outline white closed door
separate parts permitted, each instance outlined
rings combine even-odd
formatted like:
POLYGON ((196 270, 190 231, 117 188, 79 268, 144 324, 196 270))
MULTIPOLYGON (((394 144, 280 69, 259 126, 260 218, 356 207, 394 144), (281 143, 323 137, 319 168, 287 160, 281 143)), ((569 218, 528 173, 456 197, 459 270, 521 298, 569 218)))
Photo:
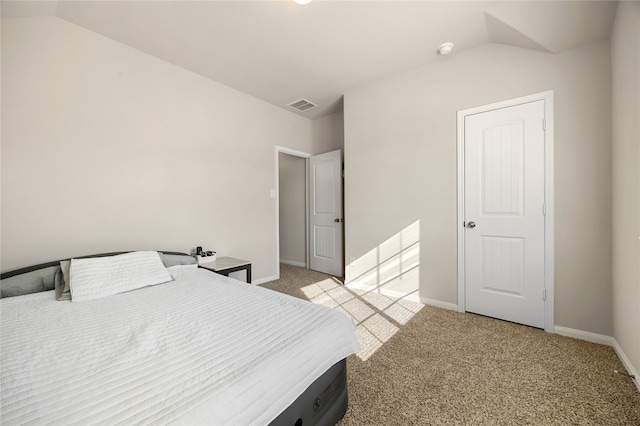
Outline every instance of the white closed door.
POLYGON ((310 157, 309 162, 309 247, 309 268, 315 270, 339 277, 343 276, 343 241, 342 196, 342 165, 341 150, 326 153, 310 157))
POLYGON ((464 123, 464 181, 465 299, 466 311, 540 328, 545 327, 545 219, 545 154, 544 101, 540 100, 466 116, 464 123))

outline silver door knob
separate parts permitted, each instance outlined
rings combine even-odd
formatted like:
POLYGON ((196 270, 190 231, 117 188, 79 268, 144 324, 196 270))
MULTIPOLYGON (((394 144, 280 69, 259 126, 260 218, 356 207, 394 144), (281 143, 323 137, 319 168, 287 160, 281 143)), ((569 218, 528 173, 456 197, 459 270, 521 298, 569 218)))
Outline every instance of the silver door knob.
POLYGON ((476 227, 476 223, 472 221, 468 222, 467 226, 470 228, 474 228, 476 227))

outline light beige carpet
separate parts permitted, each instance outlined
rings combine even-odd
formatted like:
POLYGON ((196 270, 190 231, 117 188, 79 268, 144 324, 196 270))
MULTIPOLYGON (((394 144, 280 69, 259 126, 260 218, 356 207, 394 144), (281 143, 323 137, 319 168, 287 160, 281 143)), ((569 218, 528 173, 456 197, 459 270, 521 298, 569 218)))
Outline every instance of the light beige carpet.
POLYGON ((355 355, 348 358, 349 409, 339 426, 382 425, 640 425, 640 394, 630 378, 617 374, 613 370, 625 371, 613 348, 548 333, 541 330, 467 313, 463 314, 427 306, 416 309, 414 304, 391 299, 385 304, 382 297, 350 289, 327 275, 282 264, 281 279, 264 285, 268 288, 319 303, 327 304, 351 314, 359 325, 359 339, 366 339, 377 335, 379 347, 372 346, 370 341, 362 342, 369 352, 365 361, 355 355))

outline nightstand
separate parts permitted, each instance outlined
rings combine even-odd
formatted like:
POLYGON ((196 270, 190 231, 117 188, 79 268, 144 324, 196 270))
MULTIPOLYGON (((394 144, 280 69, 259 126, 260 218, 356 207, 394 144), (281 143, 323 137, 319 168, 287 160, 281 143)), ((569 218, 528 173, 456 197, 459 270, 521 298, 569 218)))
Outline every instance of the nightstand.
POLYGON ((197 265, 201 268, 207 269, 214 272, 222 275, 229 276, 230 273, 245 270, 247 283, 251 283, 251 262, 246 260, 239 259, 228 257, 220 257, 215 261, 197 265))

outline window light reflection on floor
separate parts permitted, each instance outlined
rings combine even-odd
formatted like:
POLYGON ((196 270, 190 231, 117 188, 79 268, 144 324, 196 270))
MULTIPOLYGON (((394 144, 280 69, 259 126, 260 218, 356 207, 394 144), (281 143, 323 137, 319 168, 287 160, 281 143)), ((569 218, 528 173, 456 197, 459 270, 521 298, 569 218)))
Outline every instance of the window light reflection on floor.
POLYGON ((419 298, 419 221, 416 221, 357 260, 359 267, 351 271, 351 278, 347 274, 347 283, 343 284, 335 278, 329 278, 301 289, 310 301, 330 307, 345 313, 353 319, 356 325, 356 333, 362 349, 356 356, 365 361, 372 355, 395 334, 419 311, 424 307, 419 298))
POLYGON ((326 280, 301 288, 305 295, 310 301, 330 307, 342 312, 353 318, 356 325, 356 334, 361 346, 361 351, 357 354, 359 358, 365 361, 378 349, 385 343, 423 307, 421 303, 399 298, 395 298, 356 288, 352 288, 333 279, 326 280))

